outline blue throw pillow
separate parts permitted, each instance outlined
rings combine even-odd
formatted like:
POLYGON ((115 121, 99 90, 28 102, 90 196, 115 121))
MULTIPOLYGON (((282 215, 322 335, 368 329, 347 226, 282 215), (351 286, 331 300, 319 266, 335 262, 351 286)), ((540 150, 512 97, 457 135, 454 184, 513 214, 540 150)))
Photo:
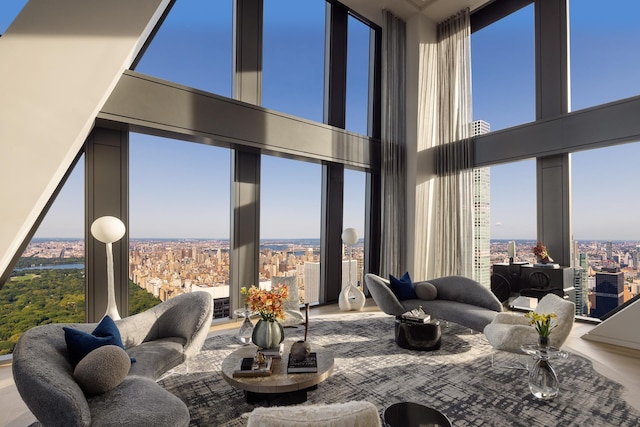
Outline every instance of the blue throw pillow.
POLYGON ((390 286, 391 289, 399 300, 418 299, 412 282, 408 272, 407 272, 399 279, 389 274, 390 286))
POLYGON ((120 333, 114 321, 109 316, 105 316, 96 327, 92 333, 90 333, 67 327, 63 327, 68 354, 73 367, 74 367, 88 354, 92 351, 102 346, 109 345, 115 345, 121 347, 124 351, 124 346, 122 342, 120 333))

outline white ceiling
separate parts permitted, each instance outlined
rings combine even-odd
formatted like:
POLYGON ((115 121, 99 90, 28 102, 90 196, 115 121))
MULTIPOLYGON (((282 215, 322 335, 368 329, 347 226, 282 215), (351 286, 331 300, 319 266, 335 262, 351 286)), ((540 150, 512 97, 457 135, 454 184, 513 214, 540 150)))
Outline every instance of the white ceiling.
POLYGON ((382 10, 386 9, 390 10, 393 14, 405 20, 419 13, 422 13, 436 23, 440 22, 453 15, 464 8, 469 7, 472 11, 494 0, 341 0, 341 2, 377 24, 381 24, 382 10))

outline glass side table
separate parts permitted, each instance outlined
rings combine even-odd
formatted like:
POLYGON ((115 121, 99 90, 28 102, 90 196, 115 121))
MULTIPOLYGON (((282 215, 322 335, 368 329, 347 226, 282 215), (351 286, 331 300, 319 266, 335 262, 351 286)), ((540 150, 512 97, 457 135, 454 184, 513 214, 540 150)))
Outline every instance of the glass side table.
POLYGON ((252 342, 252 337, 254 326, 251 320, 252 311, 246 308, 234 310, 234 315, 238 318, 242 318, 242 322, 237 334, 239 341, 243 344, 248 344, 252 342))
POLYGON ((537 344, 527 344, 521 346, 522 351, 531 356, 535 361, 529 373, 529 387, 531 392, 536 399, 547 400, 552 399, 558 395, 559 389, 559 383, 557 375, 550 362, 555 359, 567 359, 568 353, 557 348, 541 346, 537 344))

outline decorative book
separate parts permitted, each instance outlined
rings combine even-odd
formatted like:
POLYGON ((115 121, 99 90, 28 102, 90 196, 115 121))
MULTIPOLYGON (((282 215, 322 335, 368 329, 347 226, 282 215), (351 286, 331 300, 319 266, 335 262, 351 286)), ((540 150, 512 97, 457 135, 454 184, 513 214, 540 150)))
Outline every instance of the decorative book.
POLYGON ((239 360, 232 377, 254 377, 269 376, 271 375, 273 366, 271 357, 267 357, 266 365, 260 366, 255 362, 253 357, 246 357, 239 360))
POLYGON ((284 343, 279 343, 281 344, 277 347, 271 348, 261 350, 264 356, 267 357, 274 358, 278 359, 281 358, 284 350, 284 343))
POLYGON ((427 314, 423 311, 421 307, 407 312, 401 315, 401 318, 406 321, 422 323, 429 323, 431 319, 429 314, 427 314))
POLYGON ((287 368, 287 373, 316 373, 318 370, 317 363, 317 359, 316 352, 311 352, 304 360, 297 362, 293 360, 291 355, 289 355, 288 363, 287 368))

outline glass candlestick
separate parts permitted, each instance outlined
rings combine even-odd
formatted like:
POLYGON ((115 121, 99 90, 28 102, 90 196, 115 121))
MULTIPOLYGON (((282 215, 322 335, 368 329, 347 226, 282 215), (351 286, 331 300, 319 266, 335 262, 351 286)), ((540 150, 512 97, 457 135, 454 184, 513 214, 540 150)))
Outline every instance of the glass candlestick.
POLYGON ((237 316, 242 318, 242 323, 238 331, 238 338, 241 343, 245 345, 251 343, 254 326, 251 320, 251 311, 245 308, 234 311, 237 316))

